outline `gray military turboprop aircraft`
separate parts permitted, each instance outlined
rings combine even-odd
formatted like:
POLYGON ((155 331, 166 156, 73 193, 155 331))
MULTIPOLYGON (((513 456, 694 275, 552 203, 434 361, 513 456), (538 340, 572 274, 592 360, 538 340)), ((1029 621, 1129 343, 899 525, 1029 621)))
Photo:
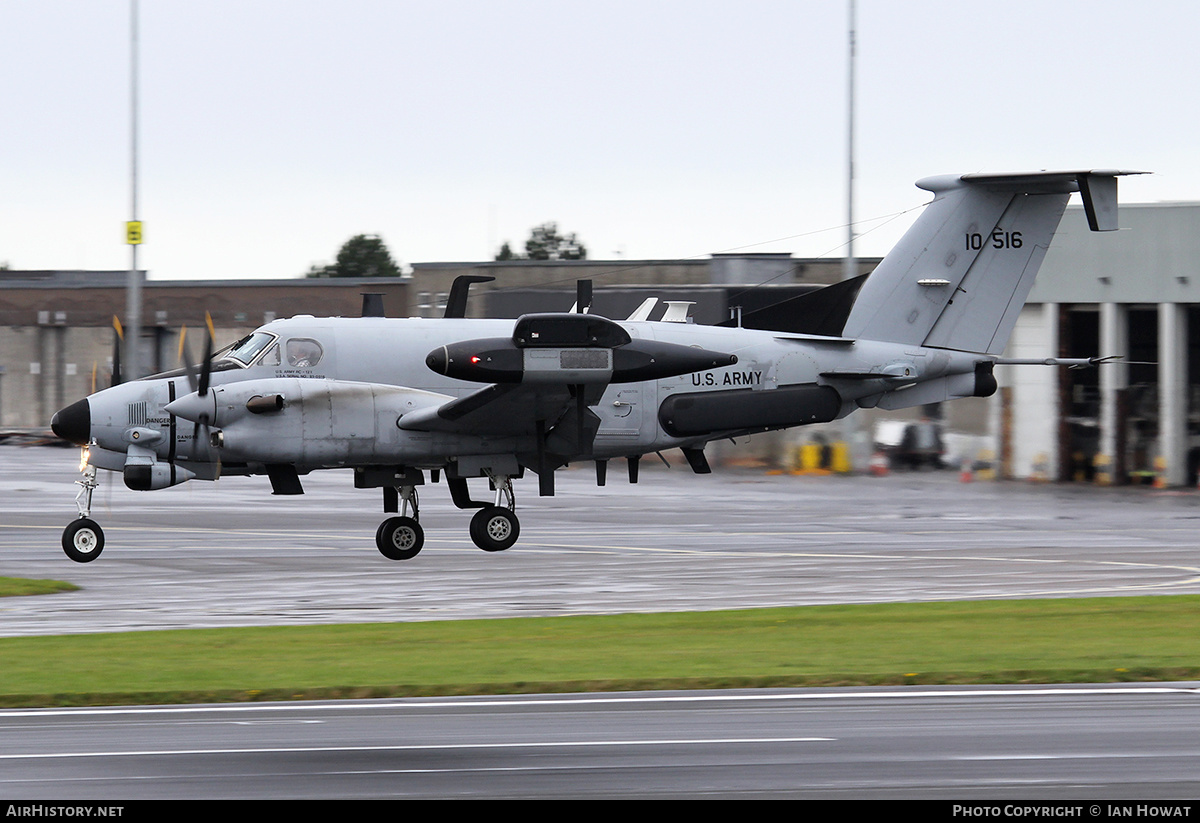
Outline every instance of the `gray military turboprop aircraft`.
POLYGON ((609 459, 625 458, 634 483, 640 456, 680 447, 695 473, 709 472, 703 446, 711 440, 839 419, 859 408, 898 409, 958 398, 989 396, 997 387, 993 373, 1072 192, 1080 192, 1092 231, 1116 230, 1117 177, 1137 172, 1087 170, 931 177, 916 184, 935 195, 916 222, 873 272, 716 327, 649 319, 647 304, 623 323, 587 313, 591 287, 581 284, 575 312, 528 314, 514 320, 464 318, 467 289, 472 277, 456 283, 444 319, 389 319, 365 303, 363 318, 296 317, 270 323, 217 354, 195 366, 106 388, 57 412, 51 424, 58 436, 85 447, 77 518, 64 530, 62 546, 70 559, 89 563, 104 549, 103 531, 89 516, 98 468, 122 472, 126 486, 143 491, 231 475, 267 475, 276 494, 302 494, 301 476, 318 469, 351 469, 356 488, 382 488, 386 518, 376 532, 377 549, 388 559, 412 559, 423 546, 417 491, 428 471, 435 483, 443 473, 456 506, 479 509, 470 522, 470 537, 484 551, 503 551, 519 536, 512 481, 529 469, 538 474, 541 495, 553 495, 555 470, 573 461, 595 461, 600 485, 609 459), (490 502, 471 499, 466 479, 487 477, 496 493, 490 502))

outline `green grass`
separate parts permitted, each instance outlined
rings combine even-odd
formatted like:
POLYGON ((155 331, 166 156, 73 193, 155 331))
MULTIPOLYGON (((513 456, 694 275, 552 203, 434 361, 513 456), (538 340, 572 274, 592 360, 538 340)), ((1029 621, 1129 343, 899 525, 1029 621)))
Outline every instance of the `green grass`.
POLYGON ((0 704, 9 706, 145 702, 150 703, 334 697, 623 689, 855 684, 1049 682, 1200 679, 1200 596, 1150 597, 825 606, 728 611, 321 626, 248 628, 0 638, 0 704))
POLYGON ((78 586, 64 581, 0 577, 0 597, 38 595, 78 590, 78 586))

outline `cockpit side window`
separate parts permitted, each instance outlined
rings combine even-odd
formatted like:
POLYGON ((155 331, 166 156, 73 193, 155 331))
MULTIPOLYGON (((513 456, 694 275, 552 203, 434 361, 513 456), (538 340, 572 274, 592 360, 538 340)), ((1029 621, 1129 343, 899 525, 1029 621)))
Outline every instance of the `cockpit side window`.
POLYGON ((292 367, 303 368, 316 366, 320 361, 323 355, 323 348, 316 340, 305 338, 293 338, 287 341, 285 350, 288 365, 292 367))
POLYGON ((277 343, 269 348, 259 361, 257 365, 264 366, 280 366, 280 348, 277 343))

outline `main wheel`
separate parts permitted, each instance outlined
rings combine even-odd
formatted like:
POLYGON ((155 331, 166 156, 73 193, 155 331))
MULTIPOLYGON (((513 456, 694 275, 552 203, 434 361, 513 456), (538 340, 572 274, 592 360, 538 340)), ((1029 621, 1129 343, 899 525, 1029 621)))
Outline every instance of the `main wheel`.
POLYGON ((470 525, 470 534, 473 541, 480 549, 491 552, 503 551, 511 547, 516 541, 519 535, 519 523, 516 516, 511 510, 496 506, 489 506, 482 509, 473 516, 470 525))
POLYGON ((90 519, 81 517, 75 520, 66 527, 62 535, 62 547, 67 556, 72 560, 79 563, 87 563, 97 558, 102 552, 104 545, 104 535, 100 526, 90 519))
POLYGON ((393 560, 406 560, 415 557, 420 551, 423 545, 424 536, 423 529, 416 520, 410 517, 393 517, 384 521, 377 530, 376 538, 378 550, 387 558, 393 560))

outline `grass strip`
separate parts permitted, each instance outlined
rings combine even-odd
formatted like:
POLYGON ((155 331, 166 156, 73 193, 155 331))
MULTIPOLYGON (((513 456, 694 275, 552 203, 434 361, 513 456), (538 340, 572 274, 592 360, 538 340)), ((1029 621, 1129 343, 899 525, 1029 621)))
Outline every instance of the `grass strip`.
POLYGON ((79 590, 78 586, 69 582, 45 579, 35 579, 0 577, 0 597, 39 595, 79 590))
POLYGON ((0 704, 9 706, 200 702, 301 698, 755 686, 1181 680, 1200 678, 1200 596, 1147 597, 817 606, 723 611, 285 627, 263 627, 0 638, 0 704))

